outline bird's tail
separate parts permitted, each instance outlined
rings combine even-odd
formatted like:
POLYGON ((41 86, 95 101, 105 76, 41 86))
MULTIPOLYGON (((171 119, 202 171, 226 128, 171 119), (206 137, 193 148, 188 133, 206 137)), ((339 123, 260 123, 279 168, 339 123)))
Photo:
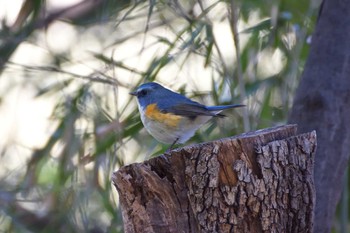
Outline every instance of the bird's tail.
POLYGON ((216 116, 220 117, 224 117, 225 115, 219 113, 223 110, 233 108, 243 107, 246 105, 240 104, 233 104, 235 105, 230 105, 214 106, 207 106, 207 110, 214 112, 215 112, 216 116))
POLYGON ((230 105, 214 106, 209 106, 206 108, 210 111, 221 111, 227 109, 240 107, 244 107, 246 105, 240 104, 236 104, 234 105, 230 105))

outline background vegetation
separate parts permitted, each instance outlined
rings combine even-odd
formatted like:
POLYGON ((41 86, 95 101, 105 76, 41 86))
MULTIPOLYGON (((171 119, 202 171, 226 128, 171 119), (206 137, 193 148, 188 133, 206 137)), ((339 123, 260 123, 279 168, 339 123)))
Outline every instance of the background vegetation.
MULTIPOLYGON (((308 54, 309 42, 316 22, 318 1, 214 1, 197 0, 189 1, 83 1, 72 6, 57 7, 53 1, 28 0, 24 2, 14 21, 3 18, 0 34, 0 109, 2 133, 0 175, 0 228, 5 232, 122 232, 122 224, 117 195, 110 182, 111 174, 121 166, 132 162, 145 160, 164 151, 167 147, 157 142, 145 132, 140 121, 135 101, 128 93, 141 83, 156 80, 201 102, 208 104, 246 103, 247 109, 227 113, 228 117, 219 121, 213 121, 202 128, 190 143, 200 142, 285 123, 302 70, 308 54)), ((347 210, 343 208, 341 224, 347 224, 347 210)), ((339 231, 339 221, 335 221, 334 230, 339 231)))

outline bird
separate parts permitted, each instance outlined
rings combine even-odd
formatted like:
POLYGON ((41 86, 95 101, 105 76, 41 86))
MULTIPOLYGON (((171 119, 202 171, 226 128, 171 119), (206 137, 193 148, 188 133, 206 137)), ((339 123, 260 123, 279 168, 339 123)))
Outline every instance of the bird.
POLYGON ((154 137, 158 141, 165 144, 171 144, 168 150, 172 149, 177 144, 183 144, 193 137, 195 133, 201 126, 214 117, 224 117, 225 115, 221 114, 222 110, 233 108, 243 107, 246 105, 238 104, 215 106, 205 106, 167 88, 156 82, 149 82, 141 85, 134 91, 129 93, 131 95, 137 97, 138 108, 140 113, 140 117, 143 124, 148 133, 154 137))

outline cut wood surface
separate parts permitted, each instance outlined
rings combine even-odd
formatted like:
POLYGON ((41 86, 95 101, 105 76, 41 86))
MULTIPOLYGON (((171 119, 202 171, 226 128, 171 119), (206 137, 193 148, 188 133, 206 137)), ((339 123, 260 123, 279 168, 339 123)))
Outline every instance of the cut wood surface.
POLYGON ((254 232, 312 232, 313 224, 313 211, 315 203, 315 195, 313 177, 314 156, 316 148, 316 131, 310 132, 296 136, 297 125, 287 125, 243 134, 238 136, 176 149, 168 153, 141 163, 132 164, 121 168, 113 174, 112 180, 119 193, 125 232, 254 232))

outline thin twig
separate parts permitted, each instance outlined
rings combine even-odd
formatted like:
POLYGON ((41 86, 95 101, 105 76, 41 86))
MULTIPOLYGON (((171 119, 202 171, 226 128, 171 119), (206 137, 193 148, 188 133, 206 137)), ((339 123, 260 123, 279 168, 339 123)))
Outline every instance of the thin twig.
POLYGON ((8 64, 9 64, 20 67, 26 70, 40 71, 44 71, 55 72, 69 75, 73 77, 93 82, 95 82, 107 84, 114 86, 121 85, 117 80, 111 79, 108 76, 98 72, 93 73, 90 75, 81 75, 71 72, 63 70, 57 67, 51 66, 30 66, 22 64, 18 64, 13 62, 8 62, 8 64), (98 77, 99 74, 102 77, 106 77, 106 79, 98 77))
MULTIPOLYGON (((230 25, 231 31, 233 35, 234 43, 236 51, 236 61, 237 71, 238 85, 240 92, 240 101, 242 102, 246 99, 246 95, 244 82, 243 78, 242 67, 240 57, 240 46, 239 35, 237 27, 238 17, 238 9, 236 5, 234 0, 231 0, 230 19, 230 25)), ((244 130, 249 132, 250 128, 249 117, 247 108, 243 108, 243 118, 244 130)))
MULTIPOLYGON (((229 72, 223 55, 218 44, 215 36, 213 34, 213 44, 218 54, 219 60, 221 61, 221 65, 223 70, 223 76, 226 78, 228 76, 229 72)), ((198 3, 203 13, 200 15, 205 18, 206 22, 212 26, 213 25, 210 19, 207 15, 208 11, 204 8, 203 2, 200 0, 198 0, 198 3)), ((213 5, 209 7, 209 8, 213 7, 214 3, 213 5)))

